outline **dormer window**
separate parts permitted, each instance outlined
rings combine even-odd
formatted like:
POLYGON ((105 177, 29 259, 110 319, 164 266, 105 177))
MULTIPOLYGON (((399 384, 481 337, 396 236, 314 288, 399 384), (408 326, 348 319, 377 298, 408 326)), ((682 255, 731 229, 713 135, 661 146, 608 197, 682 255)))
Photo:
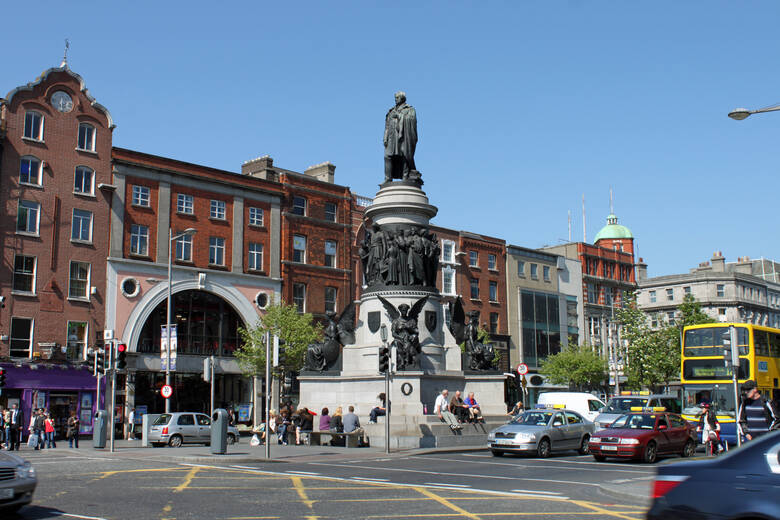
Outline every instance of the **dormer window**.
POLYGON ((80 150, 95 152, 95 143, 96 131, 94 126, 86 123, 79 123, 77 148, 80 150))

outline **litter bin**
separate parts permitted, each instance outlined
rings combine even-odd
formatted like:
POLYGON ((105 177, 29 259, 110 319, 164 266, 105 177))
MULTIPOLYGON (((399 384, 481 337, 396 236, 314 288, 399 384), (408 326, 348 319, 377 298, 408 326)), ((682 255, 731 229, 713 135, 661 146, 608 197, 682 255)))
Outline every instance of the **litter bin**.
POLYGON ((96 413, 93 428, 93 448, 105 448, 106 444, 108 418, 106 410, 98 410, 96 413))
POLYGON ((217 409, 213 412, 211 428, 211 436, 210 451, 214 454, 225 454, 227 449, 227 431, 229 420, 228 412, 224 409, 217 409))

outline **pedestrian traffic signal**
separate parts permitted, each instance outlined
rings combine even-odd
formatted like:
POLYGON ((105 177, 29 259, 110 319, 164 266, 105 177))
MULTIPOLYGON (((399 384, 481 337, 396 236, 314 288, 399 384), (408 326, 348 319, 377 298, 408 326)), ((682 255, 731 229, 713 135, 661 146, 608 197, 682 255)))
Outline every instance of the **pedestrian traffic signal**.
POLYGON ((127 352, 127 348, 126 344, 118 343, 116 349, 116 368, 121 371, 127 367, 127 362, 126 358, 127 352))
POLYGON ((105 354, 105 349, 99 348, 95 348, 95 355, 97 359, 97 370, 100 374, 104 372, 109 368, 107 365, 107 357, 105 354))
POLYGON ((379 373, 386 373, 389 369, 389 364, 390 360, 389 351, 388 347, 382 345, 379 349, 379 373))
POLYGON ((6 383, 6 375, 5 370, 4 368, 0 368, 0 388, 1 388, 5 387, 6 383))

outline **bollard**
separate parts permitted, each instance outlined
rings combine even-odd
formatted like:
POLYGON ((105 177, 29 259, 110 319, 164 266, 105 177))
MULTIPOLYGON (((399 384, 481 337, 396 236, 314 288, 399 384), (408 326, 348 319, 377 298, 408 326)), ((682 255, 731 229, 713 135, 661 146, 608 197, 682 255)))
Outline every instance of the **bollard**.
POLYGON ((105 448, 106 444, 108 419, 106 410, 98 410, 95 414, 95 418, 93 428, 93 448, 105 448))
POLYGON ((222 408, 214 410, 212 417, 210 451, 214 454, 225 454, 227 450, 227 431, 229 420, 228 412, 222 408))

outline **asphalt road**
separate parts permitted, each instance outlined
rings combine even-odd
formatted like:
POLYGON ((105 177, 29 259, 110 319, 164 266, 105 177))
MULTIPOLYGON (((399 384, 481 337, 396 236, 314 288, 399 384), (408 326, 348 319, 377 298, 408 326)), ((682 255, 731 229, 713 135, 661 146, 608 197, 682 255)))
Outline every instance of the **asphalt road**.
POLYGON ((624 463, 595 463, 589 456, 558 456, 543 460, 521 457, 494 458, 487 452, 453 453, 387 457, 354 449, 341 455, 299 457, 284 462, 218 463, 167 462, 101 453, 56 450, 60 452, 24 453, 37 469, 39 480, 34 505, 21 510, 18 518, 31 519, 67 518, 98 519, 227 519, 235 520, 286 519, 510 518, 604 518, 639 519, 644 517, 646 496, 623 495, 618 498, 605 493, 600 486, 628 489, 649 484, 654 472, 652 466, 624 463))

